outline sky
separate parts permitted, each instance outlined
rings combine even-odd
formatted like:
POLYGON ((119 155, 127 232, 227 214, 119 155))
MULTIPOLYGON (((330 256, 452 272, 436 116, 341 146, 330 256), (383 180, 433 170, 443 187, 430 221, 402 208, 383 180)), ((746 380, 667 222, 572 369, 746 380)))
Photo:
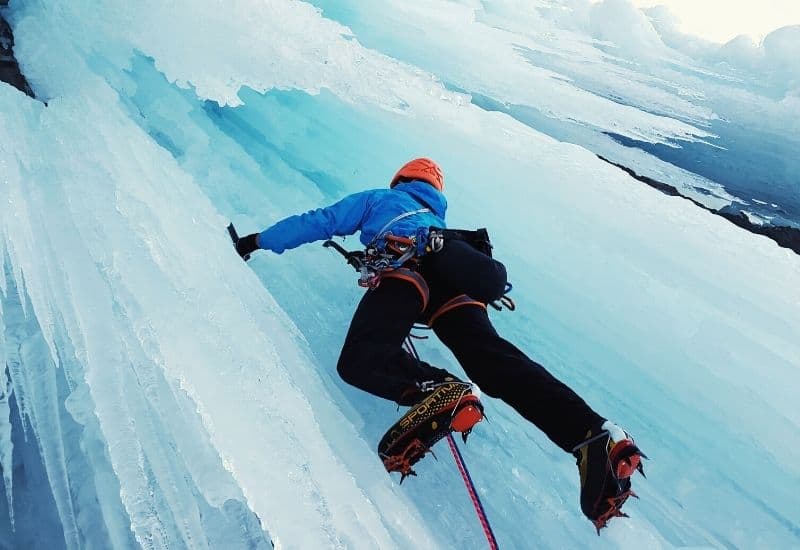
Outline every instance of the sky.
POLYGON ((681 20, 680 27, 684 32, 700 36, 709 40, 722 43, 726 42, 740 34, 750 34, 757 43, 767 34, 773 30, 788 25, 800 24, 800 1, 796 0, 718 0, 633 0, 634 4, 640 7, 651 7, 657 5, 665 5, 681 20))

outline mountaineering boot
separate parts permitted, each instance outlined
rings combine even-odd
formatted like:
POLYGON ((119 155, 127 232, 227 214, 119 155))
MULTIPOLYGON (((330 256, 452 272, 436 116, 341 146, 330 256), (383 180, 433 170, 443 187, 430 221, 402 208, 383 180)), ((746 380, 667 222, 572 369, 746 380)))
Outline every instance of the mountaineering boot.
POLYGON ((473 426, 483 419, 483 408, 477 395, 473 394, 472 384, 456 380, 436 384, 427 396, 406 412, 385 434, 378 445, 378 453, 388 472, 401 472, 401 482, 409 475, 416 475, 411 466, 424 457, 435 443, 453 431, 461 432, 465 441, 473 426))
POLYGON ((424 399, 440 385, 447 382, 464 382, 446 370, 434 367, 427 363, 421 361, 420 365, 424 367, 424 372, 425 380, 416 382, 413 386, 408 387, 397 400, 398 405, 403 406, 414 406, 424 399))
POLYGON ((631 475, 637 470, 644 475, 641 459, 647 457, 636 446, 630 436, 618 426, 609 421, 604 421, 588 431, 586 440, 573 449, 579 470, 581 485, 581 494, 580 499, 582 511, 594 524, 598 532, 614 517, 628 517, 620 509, 629 496, 637 497, 631 489, 631 475))

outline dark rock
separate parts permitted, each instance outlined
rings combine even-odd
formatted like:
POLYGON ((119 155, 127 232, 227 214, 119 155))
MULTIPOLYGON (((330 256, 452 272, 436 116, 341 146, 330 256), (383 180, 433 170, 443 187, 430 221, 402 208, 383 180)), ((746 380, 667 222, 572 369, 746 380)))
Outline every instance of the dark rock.
POLYGON ((602 160, 622 170, 635 179, 644 183, 670 196, 680 196, 712 214, 720 216, 740 227, 752 233, 766 236, 774 241, 780 246, 791 250, 800 255, 800 229, 792 227, 753 223, 744 212, 736 211, 714 210, 699 202, 683 195, 673 186, 638 174, 630 168, 612 161, 600 155, 596 155, 602 160))
MULTIPOLYGON (((33 92, 24 76, 21 72, 17 61, 14 56, 13 49, 14 42, 11 28, 0 13, 0 80, 9 84, 31 97, 35 97, 33 92)), ((7 6, 7 0, 0 0, 0 6, 7 6)))

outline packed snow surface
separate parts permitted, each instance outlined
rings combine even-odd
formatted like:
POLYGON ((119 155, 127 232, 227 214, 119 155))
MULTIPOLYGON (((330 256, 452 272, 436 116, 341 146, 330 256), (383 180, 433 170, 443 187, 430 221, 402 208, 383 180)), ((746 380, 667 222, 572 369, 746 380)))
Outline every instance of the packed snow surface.
MULTIPOLYGON (((518 311, 493 314, 498 330, 583 396, 598 412, 625 427, 651 459, 633 485, 640 498, 625 505, 632 518, 616 520, 598 537, 578 506, 578 476, 573 460, 502 402, 485 397, 488 418, 462 448, 501 548, 786 548, 800 545, 800 381, 800 257, 676 197, 665 196, 595 157, 607 153, 724 202, 743 201, 718 184, 611 141, 607 133, 653 145, 714 144, 718 105, 751 105, 766 136, 796 126, 797 97, 785 78, 770 93, 705 72, 676 50, 667 24, 655 25, 626 2, 389 2, 386 6, 285 0, 90 2, 11 2, 6 14, 14 29, 17 59, 42 103, 0 84, 0 356, 6 367, 0 380, 1 547, 77 548, 485 548, 486 540, 446 447, 417 465, 418 476, 399 486, 376 457, 375 444, 398 413, 395 405, 348 387, 335 374, 338 349, 362 292, 342 259, 314 244, 278 255, 258 251, 247 265, 236 255, 225 228, 231 219, 242 234, 258 231, 283 217, 333 202, 351 192, 385 185, 398 166, 413 156, 431 156, 445 168, 451 227, 489 227, 497 256, 508 265, 518 311), (727 89, 719 103, 704 105, 698 96, 711 89, 727 89)), ((767 75, 778 61, 790 77, 797 34, 791 27, 763 42, 761 55, 734 43, 724 51, 767 75)), ((451 355, 434 341, 418 344, 426 360, 460 372, 451 355)), ((776 209, 772 193, 750 206, 776 209)))

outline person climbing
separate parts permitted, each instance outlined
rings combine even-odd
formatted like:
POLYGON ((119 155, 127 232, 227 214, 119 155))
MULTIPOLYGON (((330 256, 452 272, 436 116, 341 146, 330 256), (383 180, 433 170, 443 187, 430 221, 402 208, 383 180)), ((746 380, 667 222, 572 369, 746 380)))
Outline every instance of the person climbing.
MULTIPOLYGON (((487 306, 502 298, 508 287, 506 267, 492 256, 486 233, 444 229, 447 203, 444 193, 444 175, 438 164, 427 158, 418 158, 405 163, 392 178, 388 188, 368 190, 349 195, 333 205, 283 219, 263 231, 235 239, 236 250, 244 260, 260 248, 279 254, 303 244, 358 232, 366 251, 349 259, 361 272, 361 285, 368 287, 354 314, 336 367, 343 381, 372 394, 412 408, 395 424, 407 433, 421 429, 419 418, 430 420, 429 410, 444 411, 453 417, 466 402, 473 414, 463 425, 448 428, 467 433, 482 416, 482 408, 470 385, 446 370, 423 362, 402 346, 416 322, 426 323, 453 354, 469 378, 487 395, 501 399, 547 435, 558 447, 576 457, 579 468, 582 512, 600 529, 613 517, 622 515, 621 506, 632 494, 630 478, 636 468, 643 473, 640 460, 644 456, 623 429, 596 413, 580 396, 496 332, 487 314, 487 306)), ((388 469, 411 473, 408 457, 417 461, 432 443, 443 436, 441 430, 421 438, 404 440, 390 429, 378 448, 388 469), (399 440, 403 446, 398 452, 394 446, 399 440)))

